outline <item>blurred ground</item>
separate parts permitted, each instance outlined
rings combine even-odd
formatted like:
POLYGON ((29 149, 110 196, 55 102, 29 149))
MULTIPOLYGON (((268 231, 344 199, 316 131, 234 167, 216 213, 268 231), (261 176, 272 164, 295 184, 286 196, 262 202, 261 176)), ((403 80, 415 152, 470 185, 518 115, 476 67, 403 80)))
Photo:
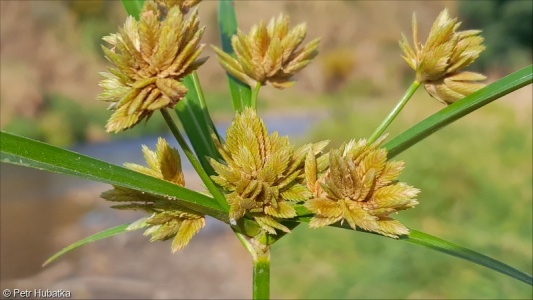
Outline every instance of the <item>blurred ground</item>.
MULTIPOLYGON (((245 299, 251 297, 251 258, 229 229, 213 219, 208 219, 206 227, 198 234, 184 250, 176 254, 171 254, 169 242, 149 243, 148 237, 142 236, 141 231, 124 234, 87 245, 43 268, 39 266, 52 254, 65 246, 101 230, 138 219, 145 214, 112 210, 107 203, 99 199, 99 194, 110 186, 102 184, 94 184, 64 191, 66 198, 35 201, 24 199, 17 203, 2 202, 2 269, 2 278, 0 282, 2 289, 44 289, 70 291, 73 299, 189 299, 193 298, 200 299, 245 299), (19 218, 32 221, 24 225, 16 225, 19 218)), ((196 174, 186 174, 187 186, 196 190, 203 189, 196 174)), ((9 182, 2 181, 2 197, 13 195, 9 182)), ((33 172, 34 177, 42 177, 42 172, 33 172)), ((80 180, 66 178, 73 184, 80 180)), ((10 170, 13 174, 18 170, 10 170)))

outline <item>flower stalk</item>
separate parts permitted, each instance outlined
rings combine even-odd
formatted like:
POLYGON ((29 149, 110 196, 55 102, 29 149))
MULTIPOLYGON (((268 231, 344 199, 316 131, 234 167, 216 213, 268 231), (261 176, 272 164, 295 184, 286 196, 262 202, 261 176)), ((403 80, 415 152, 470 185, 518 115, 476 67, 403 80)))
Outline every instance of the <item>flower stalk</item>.
POLYGON ((403 96, 393 109, 385 119, 381 123, 376 129, 370 137, 368 143, 372 143, 378 139, 397 116, 407 103, 410 99, 416 90, 417 90, 421 83, 415 80, 407 90, 403 96))
POLYGON ((256 251, 253 255, 253 299, 270 299, 270 247, 266 247, 266 249, 256 249, 256 251))
POLYGON ((218 189, 205 171, 196 157, 186 142, 178 128, 172 119, 169 113, 166 109, 161 109, 161 112, 165 121, 187 157, 195 170, 198 174, 204 184, 209 191, 222 208, 227 209, 228 207, 227 203, 224 196, 218 189))
POLYGON ((211 118, 208 112, 207 106, 203 90, 201 87, 200 82, 198 75, 196 71, 192 72, 191 77, 194 83, 198 97, 199 102, 200 106, 200 110, 203 112, 205 121, 206 120, 210 120, 211 118))
POLYGON ((251 100, 251 108, 255 110, 257 107, 257 99, 261 85, 261 83, 257 82, 252 91, 251 100))

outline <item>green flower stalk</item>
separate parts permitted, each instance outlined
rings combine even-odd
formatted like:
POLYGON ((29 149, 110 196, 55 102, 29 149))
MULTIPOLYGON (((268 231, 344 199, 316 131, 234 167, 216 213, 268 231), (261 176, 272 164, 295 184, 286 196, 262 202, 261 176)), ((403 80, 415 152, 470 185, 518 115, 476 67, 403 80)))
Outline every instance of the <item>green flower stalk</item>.
POLYGON ((283 89, 291 86, 295 83, 293 77, 296 73, 308 65, 318 53, 317 49, 320 39, 314 39, 303 47, 299 47, 302 43, 306 35, 306 25, 302 23, 289 31, 289 17, 280 14, 277 18, 273 18, 267 25, 262 21, 251 29, 250 33, 246 35, 239 30, 237 34, 232 37, 232 46, 236 55, 236 59, 213 45, 213 47, 223 68, 237 79, 253 88, 259 85, 267 84, 279 89, 283 89))
POLYGON ((308 188, 313 194, 314 198, 305 202, 305 206, 315 214, 308 225, 312 228, 320 228, 341 221, 346 221, 354 229, 358 228, 395 238, 399 236, 408 234, 409 230, 399 222, 389 217, 390 214, 413 207, 418 203, 415 198, 419 190, 396 180, 403 167, 403 162, 387 162, 387 150, 379 148, 384 141, 384 137, 369 145, 364 139, 358 141, 352 140, 337 149, 331 150, 329 154, 329 169, 323 173, 324 169, 313 155, 308 155, 305 164, 305 175, 308 188))
POLYGON ((193 12, 190 18, 185 19, 178 5, 170 8, 164 20, 160 21, 160 12, 155 2, 147 1, 142 10, 139 21, 130 16, 121 30, 117 33, 103 38, 111 47, 102 47, 106 57, 114 66, 109 68, 109 72, 100 73, 105 79, 99 83, 105 90, 96 99, 111 102, 109 109, 114 111, 106 126, 107 132, 118 132, 132 127, 144 119, 148 119, 155 111, 165 107, 171 108, 186 95, 187 89, 181 81, 186 76, 203 64, 206 59, 197 59, 205 45, 199 44, 204 31, 204 27, 200 28, 197 11, 193 12))
POLYGON ((406 37, 402 34, 400 45, 406 61, 416 72, 416 80, 424 85, 425 89, 432 97, 445 104, 450 104, 476 91, 485 85, 479 82, 485 80, 485 76, 479 73, 458 71, 473 63, 485 48, 482 44, 484 38, 479 35, 480 30, 456 31, 461 23, 455 19, 451 19, 446 9, 439 14, 433 25, 424 46, 418 42, 418 30, 416 18, 413 14, 413 37, 414 49, 410 47, 406 37))
POLYGON ((247 214, 251 217, 260 225, 262 229, 271 234, 276 234, 276 229, 286 232, 291 232, 288 228, 278 222, 282 219, 292 218, 296 216, 296 211, 291 204, 304 201, 313 196, 303 183, 304 163, 307 153, 319 154, 327 144, 327 141, 314 144, 307 144, 296 149, 290 145, 287 136, 280 137, 276 131, 269 136, 265 125, 253 109, 245 108, 242 113, 238 114, 228 129, 225 144, 220 144, 216 138, 214 140, 221 155, 225 161, 224 163, 210 159, 211 165, 217 174, 211 178, 227 192, 226 198, 230 207, 229 216, 233 223, 247 214))
MULTIPOLYGON (((186 246, 192 238, 199 230, 205 226, 205 217, 181 206, 174 201, 170 199, 158 196, 147 194, 143 192, 118 186, 114 186, 114 188, 101 194, 101 197, 109 201, 123 203, 115 205, 111 208, 133 210, 142 210, 151 214, 151 216, 141 219, 129 226, 127 230, 135 230, 148 227, 143 235, 151 235, 151 241, 165 240, 173 239, 171 247, 172 252, 176 252, 186 246)), ((165 139, 159 137, 155 152, 143 145, 142 151, 149 167, 146 167, 131 163, 126 163, 125 166, 129 169, 176 184, 183 187, 185 183, 181 167, 181 160, 177 150, 169 146, 165 139)))

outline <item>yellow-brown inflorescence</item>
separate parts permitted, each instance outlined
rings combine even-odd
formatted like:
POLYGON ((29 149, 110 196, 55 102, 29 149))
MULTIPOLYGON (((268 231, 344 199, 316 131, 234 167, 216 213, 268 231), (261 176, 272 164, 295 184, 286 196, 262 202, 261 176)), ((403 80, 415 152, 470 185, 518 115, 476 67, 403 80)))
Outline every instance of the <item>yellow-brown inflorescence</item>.
POLYGON ((210 159, 211 165, 217 174, 211 178, 227 192, 226 198, 230 207, 229 217, 233 223, 248 213, 267 233, 276 234, 276 229, 286 232, 290 232, 287 227, 279 223, 279 219, 292 218, 296 216, 296 212, 291 204, 309 199, 312 195, 303 182, 303 170, 305 158, 308 152, 318 155, 327 144, 327 141, 314 144, 307 144, 296 149, 290 145, 287 136, 280 137, 276 131, 269 136, 263 121, 259 118, 254 110, 246 108, 242 113, 238 114, 228 129, 225 143, 221 144, 215 139, 219 151, 226 164, 210 159))
POLYGON ((155 0, 155 1, 161 9, 165 12, 166 12, 171 8, 175 6, 179 7, 183 14, 187 14, 190 9, 198 4, 202 0, 155 0))
MULTIPOLYGON (((142 210, 152 214, 150 217, 144 218, 130 225, 129 230, 135 230, 141 228, 148 227, 144 234, 151 235, 151 241, 173 239, 171 247, 172 252, 176 252, 186 246, 192 238, 199 230, 205 226, 205 217, 201 215, 181 206, 174 200, 123 187, 115 186, 113 189, 102 193, 101 197, 110 201, 123 203, 112 207, 118 209, 142 210)), ((160 137, 156 146, 156 151, 152 151, 143 145, 143 153, 149 167, 146 167, 131 163, 126 163, 125 166, 130 169, 141 173, 167 181, 180 186, 184 186, 185 182, 181 167, 181 162, 179 154, 177 150, 169 146, 167 142, 160 137)))
POLYGON ((395 180, 403 168, 403 162, 387 162, 387 150, 379 148, 384 139, 384 137, 372 144, 368 144, 364 139, 357 142, 353 140, 345 144, 339 149, 329 151, 329 168, 324 172, 314 155, 308 155, 305 164, 305 175, 308 189, 313 193, 314 198, 306 201, 305 205, 314 215, 310 222, 310 228, 316 228, 326 226, 344 220, 354 229, 358 228, 395 238, 409 233, 408 229, 399 222, 389 217, 391 213, 410 208, 418 203, 415 198, 420 190, 395 180))
POLYGON ((487 79, 484 75, 472 72, 458 72, 473 63, 485 48, 482 44, 483 39, 479 34, 481 30, 456 31, 461 23, 455 19, 451 19, 446 8, 437 18, 432 27, 425 45, 418 43, 418 30, 415 16, 413 16, 413 37, 414 49, 409 46, 406 37, 402 35, 400 45, 406 61, 416 72, 416 80, 424 85, 425 89, 432 97, 445 104, 450 104, 476 91, 485 85, 479 82, 487 79))
POLYGON ((106 126, 107 132, 118 132, 132 127, 142 120, 151 116, 154 111, 167 107, 171 108, 186 95, 187 91, 181 80, 204 63, 206 59, 197 59, 205 45, 199 43, 205 28, 200 28, 196 10, 188 19, 184 18, 179 6, 170 8, 164 20, 160 21, 160 13, 156 3, 148 0, 144 6, 138 21, 129 16, 122 30, 103 39, 111 45, 111 48, 103 47, 106 58, 115 66, 100 74, 105 78, 100 84, 105 90, 97 99, 113 103, 108 108, 114 111, 106 126))
POLYGON ((309 64, 314 57, 318 54, 317 50, 319 39, 313 40, 304 46, 300 47, 306 35, 306 24, 301 24, 289 30, 289 18, 281 14, 277 18, 273 18, 267 25, 262 21, 251 29, 250 33, 246 35, 240 31, 231 38, 232 46, 237 58, 235 58, 213 46, 221 64, 226 71, 242 82, 254 87, 258 84, 268 84, 281 90, 294 84, 293 75, 309 64))

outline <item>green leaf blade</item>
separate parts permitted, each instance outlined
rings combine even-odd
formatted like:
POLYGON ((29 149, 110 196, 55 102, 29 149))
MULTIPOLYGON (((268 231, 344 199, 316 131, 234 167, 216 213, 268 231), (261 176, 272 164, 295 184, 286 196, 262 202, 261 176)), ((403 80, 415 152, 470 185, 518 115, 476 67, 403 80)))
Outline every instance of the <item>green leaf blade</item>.
MULTIPOLYGON (((235 56, 231 43, 231 37, 236 34, 238 25, 234 7, 234 2, 231 0, 219 0, 218 11, 218 19, 221 42, 223 51, 233 56, 235 56)), ((251 107, 251 88, 247 85, 241 82, 227 72, 229 86, 232 97, 233 106, 235 111, 240 112, 245 107, 251 107)))
POLYGON ((139 19, 140 13, 144 4, 144 0, 122 0, 122 3, 127 13, 137 19, 139 19))
POLYGON ((174 184, 143 174, 77 153, 56 147, 37 141, 7 133, 2 131, 0 135, 0 162, 8 163, 79 177, 86 179, 129 188, 152 194, 174 199, 181 205, 203 214, 209 215, 224 222, 229 223, 227 213, 216 202, 213 198, 174 184))
POLYGON ((216 129, 203 99, 203 93, 196 74, 192 74, 184 78, 183 82, 188 90, 186 97, 175 106, 175 110, 195 152, 202 166, 208 175, 213 175, 214 171, 205 157, 209 157, 219 159, 220 156, 211 138, 212 133, 219 137, 218 133, 216 129))
POLYGON ((131 224, 127 223, 127 224, 118 225, 118 226, 106 229, 76 242, 64 248, 57 252, 45 261, 42 266, 44 267, 54 261, 61 256, 77 248, 87 244, 93 242, 107 238, 126 232, 128 227, 131 224))
POLYGON ((453 256, 460 258, 485 267, 503 274, 533 286, 533 277, 529 274, 518 270, 502 262, 477 252, 461 246, 416 230, 410 230, 410 234, 408 236, 400 237, 401 240, 414 244, 422 246, 453 256))
POLYGON ((472 112, 520 88, 532 83, 533 79, 533 65, 530 65, 499 80, 464 98, 446 107, 415 125, 388 142, 384 146, 388 151, 388 157, 389 159, 397 155, 444 127, 472 112))
MULTIPOLYGON (((405 236, 401 236, 399 240, 426 247, 433 250, 459 258, 466 260, 473 263, 487 268, 528 284, 533 285, 533 278, 531 275, 516 269, 502 262, 467 248, 419 231, 410 229, 409 235, 405 236)), ((293 220, 287 222, 303 222, 308 223, 311 219, 307 212, 308 210, 304 207, 299 207, 298 214, 303 216, 298 217, 293 220)), ((337 223, 330 225, 332 227, 336 227, 344 229, 353 230, 345 221, 343 224, 337 223)), ((395 239, 383 236, 376 233, 367 231, 357 228, 356 231, 372 234, 385 238, 395 240, 395 239)))

